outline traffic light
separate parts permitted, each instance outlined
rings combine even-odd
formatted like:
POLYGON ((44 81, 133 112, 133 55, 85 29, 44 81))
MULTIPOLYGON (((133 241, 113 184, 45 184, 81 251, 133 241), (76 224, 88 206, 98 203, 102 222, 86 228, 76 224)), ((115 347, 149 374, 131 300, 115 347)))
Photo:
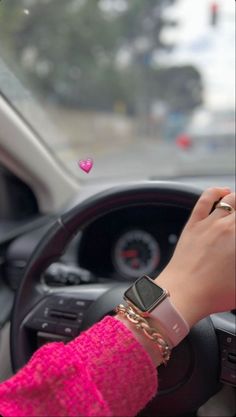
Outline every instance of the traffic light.
POLYGON ((219 15, 219 6, 217 2, 212 2, 210 5, 210 25, 214 27, 216 27, 218 23, 219 15))

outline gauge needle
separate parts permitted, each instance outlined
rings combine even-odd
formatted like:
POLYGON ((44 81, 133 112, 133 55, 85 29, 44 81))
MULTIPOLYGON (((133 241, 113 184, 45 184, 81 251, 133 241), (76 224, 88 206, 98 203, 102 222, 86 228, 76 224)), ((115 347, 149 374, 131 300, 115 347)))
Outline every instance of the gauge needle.
POLYGON ((140 267, 140 263, 138 259, 139 258, 135 258, 131 260, 131 264, 132 268, 137 269, 140 267))
POLYGON ((131 258, 138 257, 138 251, 136 250, 134 250, 130 249, 132 250, 127 250, 122 252, 122 257, 127 258, 131 258))

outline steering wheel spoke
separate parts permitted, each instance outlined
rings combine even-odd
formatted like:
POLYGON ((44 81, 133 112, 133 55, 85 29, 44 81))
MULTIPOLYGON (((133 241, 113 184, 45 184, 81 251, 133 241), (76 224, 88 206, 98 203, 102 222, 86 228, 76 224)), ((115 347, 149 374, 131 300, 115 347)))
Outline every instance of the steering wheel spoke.
POLYGON ((31 310, 24 319, 23 326, 30 332, 35 333, 36 337, 40 337, 42 344, 42 338, 46 341, 57 340, 68 341, 77 336, 83 328, 86 314, 93 303, 109 289, 109 285, 104 284, 84 285, 76 286, 71 289, 71 287, 59 288, 50 288, 41 284, 38 287, 38 292, 44 295, 36 305, 31 310))

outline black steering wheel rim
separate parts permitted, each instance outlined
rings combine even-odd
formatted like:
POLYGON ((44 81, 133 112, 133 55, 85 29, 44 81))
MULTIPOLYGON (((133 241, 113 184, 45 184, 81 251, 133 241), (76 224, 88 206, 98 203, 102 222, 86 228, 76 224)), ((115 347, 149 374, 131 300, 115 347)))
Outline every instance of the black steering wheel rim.
MULTIPOLYGON (((12 316, 11 337, 11 349, 13 369, 17 370, 25 364, 32 353, 29 343, 28 334, 24 326, 24 320, 27 315, 41 298, 45 297, 45 292, 41 294, 40 277, 47 267, 61 256, 74 235, 84 228, 95 219, 117 209, 130 206, 152 204, 157 205, 166 204, 174 206, 181 206, 191 211, 200 195, 200 190, 192 187, 170 182, 160 182, 152 183, 148 182, 110 188, 87 199, 61 216, 46 234, 38 246, 30 259, 16 297, 12 316)), ((195 361, 202 349, 201 355, 207 355, 207 359, 212 375, 201 390, 201 394, 187 400, 186 395, 189 386, 193 391, 194 383, 189 375, 189 385, 185 386, 181 384, 182 393, 179 400, 173 394, 173 390, 169 389, 162 391, 158 401, 158 408, 161 415, 170 415, 170 409, 164 405, 171 400, 173 410, 178 413, 188 413, 191 407, 199 406, 213 394, 218 388, 217 376, 218 370, 217 364, 218 360, 217 343, 212 323, 206 318, 192 330, 190 337, 185 343, 190 343, 196 355, 195 361), (211 357, 207 353, 205 345, 198 342, 202 333, 206 339, 211 332, 209 343, 211 347, 211 357), (185 396, 185 405, 182 404, 181 396, 185 396), (161 404, 162 395, 164 399, 161 404)), ((148 415, 155 415, 155 405, 153 401, 149 407, 148 415)), ((96 320, 92 312, 88 321, 90 325, 96 320)), ((198 371, 196 378, 198 385, 201 376, 198 371)), ((107 296, 113 294, 108 291, 107 296)))

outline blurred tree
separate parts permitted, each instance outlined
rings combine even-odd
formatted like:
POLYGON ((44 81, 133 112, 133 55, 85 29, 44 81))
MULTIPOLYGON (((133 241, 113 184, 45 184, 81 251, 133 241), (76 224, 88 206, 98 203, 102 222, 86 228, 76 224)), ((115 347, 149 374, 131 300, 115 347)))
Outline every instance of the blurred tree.
POLYGON ((150 94, 153 100, 157 97, 168 105, 169 110, 172 111, 188 112, 201 105, 202 101, 202 97, 203 87, 201 75, 197 69, 190 65, 185 65, 183 66, 175 66, 163 68, 152 72, 151 77, 152 79, 150 89, 150 94))
POLYGON ((201 76, 192 68, 170 68, 159 70, 152 66, 153 59, 161 49, 170 50, 174 45, 163 43, 161 34, 164 27, 176 25, 176 22, 167 18, 164 13, 168 5, 172 4, 176 0, 27 0, 8 0, 1 3, 0 12, 0 46, 5 45, 4 49, 13 51, 12 59, 22 68, 22 74, 26 74, 36 91, 59 104, 104 110, 113 110, 117 102, 124 103, 129 112, 148 113, 151 103, 159 97, 174 107, 189 108, 199 104, 201 100, 199 84, 201 76), (190 87, 194 81, 194 88, 190 87))

